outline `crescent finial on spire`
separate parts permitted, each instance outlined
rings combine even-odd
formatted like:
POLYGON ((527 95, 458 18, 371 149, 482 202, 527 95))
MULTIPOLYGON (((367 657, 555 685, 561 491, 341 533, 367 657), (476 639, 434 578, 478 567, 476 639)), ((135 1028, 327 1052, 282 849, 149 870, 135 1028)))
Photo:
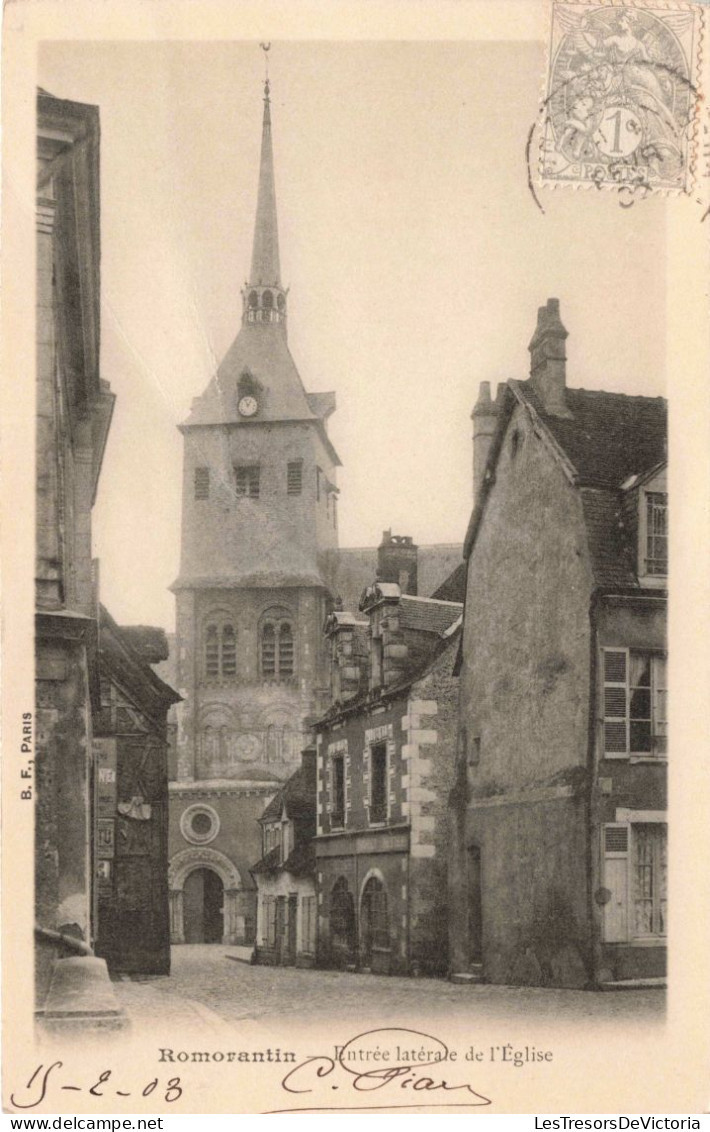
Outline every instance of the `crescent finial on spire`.
POLYGON ((268 53, 271 48, 271 41, 267 43, 261 42, 260 46, 264 53, 265 67, 265 96, 268 101, 269 95, 269 62, 268 53))

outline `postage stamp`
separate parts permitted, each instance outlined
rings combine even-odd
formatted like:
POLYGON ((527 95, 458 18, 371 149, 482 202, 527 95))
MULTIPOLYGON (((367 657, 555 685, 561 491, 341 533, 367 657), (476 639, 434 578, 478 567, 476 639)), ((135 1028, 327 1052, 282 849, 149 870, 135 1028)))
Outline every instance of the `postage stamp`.
POLYGON ((632 191, 690 191, 693 185, 700 96, 699 77, 703 15, 700 5, 675 7, 572 3, 552 3, 551 32, 540 154, 540 172, 543 183, 626 187, 632 191))

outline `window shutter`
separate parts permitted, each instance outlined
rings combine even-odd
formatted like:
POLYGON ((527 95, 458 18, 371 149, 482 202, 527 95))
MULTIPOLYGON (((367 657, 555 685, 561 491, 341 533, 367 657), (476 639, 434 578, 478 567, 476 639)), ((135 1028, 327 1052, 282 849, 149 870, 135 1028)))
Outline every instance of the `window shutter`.
POLYGON ((628 752, 628 690, 627 686, 628 650, 614 650, 604 649, 603 654, 603 665, 604 687, 603 691, 604 743, 604 752, 608 754, 624 754, 628 752))
POLYGON ((628 940, 628 872, 629 826, 622 824, 608 824, 603 827, 604 851, 604 885, 609 891, 610 897, 604 908, 604 938, 606 942, 620 942, 628 940))
POLYGON ((653 726, 652 746, 654 755, 663 755, 667 754, 667 682, 666 661, 665 657, 654 657, 652 662, 653 726))

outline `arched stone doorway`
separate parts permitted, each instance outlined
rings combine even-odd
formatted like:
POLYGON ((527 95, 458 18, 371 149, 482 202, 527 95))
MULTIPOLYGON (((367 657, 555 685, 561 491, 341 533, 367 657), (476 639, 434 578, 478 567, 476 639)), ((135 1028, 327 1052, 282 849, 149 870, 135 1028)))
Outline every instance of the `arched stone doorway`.
POLYGON ((329 913, 331 960, 335 966, 343 968, 355 962, 357 955, 357 946, 355 908, 353 896, 349 889, 345 878, 341 877, 336 882, 331 893, 329 913))
POLYGON ((183 922, 185 943, 221 943, 224 935, 224 886, 221 878, 214 870, 207 868, 197 868, 187 875, 183 889, 183 922))
POLYGON ((361 901, 360 930, 360 945, 362 965, 378 972, 388 972, 390 965, 390 939, 386 888, 382 879, 376 875, 371 875, 363 887, 361 901))
POLYGON ((173 944, 193 942, 239 943, 245 941, 245 915, 241 906, 242 884, 240 875, 234 864, 222 852, 204 847, 196 846, 177 853, 170 862, 169 873, 171 940, 173 944), (200 922, 202 934, 211 936, 202 940, 191 938, 200 932, 200 922))

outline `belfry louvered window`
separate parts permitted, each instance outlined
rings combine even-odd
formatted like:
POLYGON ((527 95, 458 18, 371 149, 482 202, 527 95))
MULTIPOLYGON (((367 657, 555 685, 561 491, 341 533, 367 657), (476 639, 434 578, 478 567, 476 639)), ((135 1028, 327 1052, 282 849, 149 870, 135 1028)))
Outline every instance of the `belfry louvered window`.
POLYGON ((198 500, 209 499, 210 475, 210 469, 206 466, 199 466, 194 468, 194 498, 198 500))
POLYGON ((286 611, 275 610, 269 612, 263 617, 260 630, 260 664, 262 677, 274 679, 290 679, 295 673, 295 645, 291 620, 286 611))
POLYGON ((208 677, 219 677, 219 635, 217 626, 213 624, 207 627, 205 637, 205 670, 208 677))
POLYGON ((289 462, 287 465, 287 495, 300 495, 302 492, 302 477, 303 465, 301 460, 289 462))
POLYGON ((211 622, 206 627, 204 637, 204 667, 206 677, 213 679, 235 677, 237 670, 236 630, 230 622, 219 623, 211 622))
POLYGON ((225 624, 222 630, 222 654, 221 659, 223 676, 234 676, 236 673, 236 636, 234 628, 231 624, 225 624))
POLYGON ((666 752, 667 714, 666 706, 667 696, 666 663, 664 656, 624 649, 604 649, 603 654, 603 747, 606 757, 643 756, 664 756, 666 752))

